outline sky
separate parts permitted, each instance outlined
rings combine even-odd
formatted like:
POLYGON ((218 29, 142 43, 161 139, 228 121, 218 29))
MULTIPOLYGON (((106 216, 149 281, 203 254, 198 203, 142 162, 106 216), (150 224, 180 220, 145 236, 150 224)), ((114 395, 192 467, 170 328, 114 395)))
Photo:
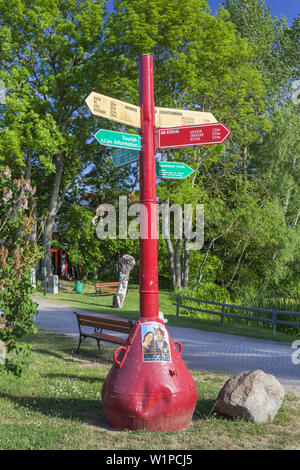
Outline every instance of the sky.
MULTIPOLYGON (((276 16, 280 17, 282 15, 286 16, 289 23, 292 24, 295 17, 297 17, 300 11, 300 5, 299 0, 265 0, 265 4, 270 8, 270 12, 272 16, 276 16)), ((207 0, 212 13, 213 14, 214 12, 222 2, 222 0, 207 0)), ((108 11, 112 11, 113 0, 108 0, 108 11)))
MULTIPOLYGON (((286 16, 290 24, 292 24, 295 17, 297 17, 300 11, 300 5, 299 0, 265 0, 265 4, 270 8, 270 12, 272 16, 276 16, 280 17, 282 15, 286 16)), ((222 0, 207 0, 212 13, 218 8, 218 5, 222 3, 222 0)))

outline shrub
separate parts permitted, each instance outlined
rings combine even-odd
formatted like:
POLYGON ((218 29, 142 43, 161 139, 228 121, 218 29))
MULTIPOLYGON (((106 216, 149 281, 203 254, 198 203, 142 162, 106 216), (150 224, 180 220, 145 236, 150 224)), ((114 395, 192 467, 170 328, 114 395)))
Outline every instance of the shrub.
MULTIPOLYGON (((209 301, 216 302, 223 302, 229 303, 231 302, 230 295, 228 290, 214 283, 201 283, 195 291, 189 288, 185 289, 181 289, 179 293, 177 290, 176 294, 179 294, 180 296, 209 301)), ((186 306, 219 312, 221 308, 218 304, 217 306, 209 304, 194 301, 190 300, 184 300, 182 303, 186 306)), ((213 318, 217 320, 218 316, 203 312, 198 312, 194 310, 184 309, 180 309, 180 314, 184 314, 195 317, 204 318, 213 318)))
POLYGON ((29 182, 22 177, 18 179, 12 179, 10 170, 7 166, 0 175, 0 316, 1 320, 0 331, 0 341, 5 345, 6 360, 2 361, 1 368, 12 372, 17 375, 21 375, 29 353, 29 346, 18 341, 24 334, 37 331, 34 325, 36 305, 29 296, 32 290, 30 280, 30 268, 34 266, 40 255, 34 230, 36 223, 28 208, 29 198, 33 196, 35 189, 30 186, 29 182))

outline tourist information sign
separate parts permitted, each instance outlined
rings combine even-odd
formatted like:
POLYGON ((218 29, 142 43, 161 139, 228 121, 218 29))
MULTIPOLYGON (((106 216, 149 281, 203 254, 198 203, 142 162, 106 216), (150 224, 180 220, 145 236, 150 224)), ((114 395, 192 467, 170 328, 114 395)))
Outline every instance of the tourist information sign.
POLYGON ((215 144, 220 144, 224 142, 231 133, 231 131, 222 123, 215 123, 213 124, 208 124, 196 126, 185 126, 168 128, 164 129, 160 128, 157 132, 157 148, 161 149, 176 148, 215 144))
POLYGON ((135 150, 127 149, 121 149, 121 148, 115 150, 112 158, 114 166, 117 167, 121 167, 139 160, 139 151, 135 150))
POLYGON ((190 110, 178 109, 174 109, 155 107, 155 125, 157 128, 172 127, 194 125, 213 123, 217 123, 217 121, 213 115, 209 112, 203 112, 190 110))
POLYGON ((194 170, 184 163, 182 162, 169 162, 157 161, 156 164, 156 173, 157 177, 172 179, 184 179, 193 173, 194 173, 194 170))
POLYGON ((100 129, 94 136, 100 144, 113 147, 125 148, 129 149, 140 150, 141 148, 141 138, 139 135, 129 134, 102 129, 100 129))
POLYGON ((103 117, 108 119, 114 121, 130 126, 134 127, 139 128, 141 127, 140 120, 140 108, 132 104, 109 97, 98 93, 92 92, 86 99, 85 101, 93 115, 103 117))

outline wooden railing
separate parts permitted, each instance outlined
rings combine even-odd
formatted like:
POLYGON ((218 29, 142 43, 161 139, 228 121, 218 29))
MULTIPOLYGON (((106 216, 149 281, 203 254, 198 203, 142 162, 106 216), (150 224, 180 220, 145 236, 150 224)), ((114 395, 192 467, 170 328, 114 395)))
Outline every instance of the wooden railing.
POLYGON ((172 304, 176 306, 176 315, 179 316, 179 309, 196 311, 220 316, 222 326, 225 318, 234 318, 262 322, 271 324, 273 327, 273 334, 275 337, 276 331, 276 325, 284 325, 296 327, 300 327, 300 323, 287 321, 278 318, 278 315, 293 315, 300 318, 300 312, 286 311, 275 309, 269 309, 248 307, 231 304, 227 304, 224 302, 217 302, 197 299, 178 295, 173 296, 177 302, 172 304), (225 309, 235 309, 243 311, 260 312, 270 314, 270 318, 262 318, 257 316, 241 315, 226 312, 225 309), (200 303, 219 306, 221 307, 220 311, 216 311, 200 308, 193 307, 182 303, 184 300, 200 303))

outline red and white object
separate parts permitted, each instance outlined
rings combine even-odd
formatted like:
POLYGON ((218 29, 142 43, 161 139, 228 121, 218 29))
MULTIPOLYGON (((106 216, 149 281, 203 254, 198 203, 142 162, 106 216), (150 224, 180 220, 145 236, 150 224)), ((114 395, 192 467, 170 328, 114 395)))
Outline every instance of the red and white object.
POLYGON ((158 149, 162 149, 179 148, 199 146, 203 145, 222 144, 232 132, 222 123, 218 123, 190 126, 185 126, 169 128, 157 128, 157 138, 156 145, 158 149))

